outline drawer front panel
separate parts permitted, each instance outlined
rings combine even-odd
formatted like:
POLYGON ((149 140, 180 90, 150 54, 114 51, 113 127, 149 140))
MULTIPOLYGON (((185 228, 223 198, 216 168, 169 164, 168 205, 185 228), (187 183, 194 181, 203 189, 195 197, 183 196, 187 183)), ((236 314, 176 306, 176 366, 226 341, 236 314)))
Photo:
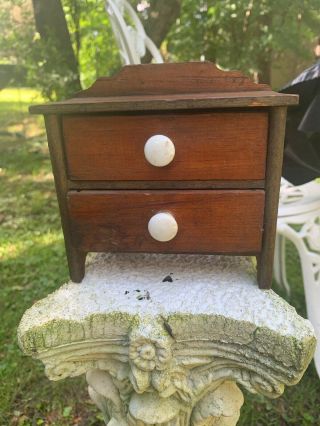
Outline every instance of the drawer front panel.
POLYGON ((125 252, 210 253, 256 254, 261 250, 261 242, 263 223, 264 199, 264 190, 204 190, 164 191, 160 190, 148 191, 124 191, 69 191, 68 196, 68 206, 72 227, 73 244, 82 251, 121 251, 125 252), (150 219, 160 212, 169 213, 173 216, 178 226, 178 230, 175 237, 169 241, 163 242, 155 240, 149 233, 148 226, 150 219))
POLYGON ((233 111, 227 112, 203 113, 185 113, 149 115, 83 115, 63 117, 63 131, 68 173, 71 180, 165 181, 180 180, 261 180, 265 178, 265 170, 268 118, 268 112, 253 111, 237 112, 233 111), (159 134, 169 137, 174 144, 175 152, 174 157, 170 164, 160 167, 150 164, 145 157, 144 148, 148 138, 159 134))

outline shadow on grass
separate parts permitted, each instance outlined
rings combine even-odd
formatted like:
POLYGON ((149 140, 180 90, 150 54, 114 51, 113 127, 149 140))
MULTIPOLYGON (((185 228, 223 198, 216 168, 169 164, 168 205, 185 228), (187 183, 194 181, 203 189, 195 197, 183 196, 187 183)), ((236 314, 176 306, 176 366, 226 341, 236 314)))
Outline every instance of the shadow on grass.
POLYGON ((49 244, 35 244, 32 248, 23 250, 17 255, 2 262, 1 298, 0 309, 2 316, 2 324, 0 334, 1 345, 0 350, 0 425, 39 425, 44 424, 60 426, 73 424, 82 425, 101 425, 100 415, 89 400, 83 378, 73 379, 55 383, 48 380, 45 376, 41 362, 33 360, 23 355, 18 346, 16 335, 17 326, 25 310, 32 306, 34 302, 46 296, 68 280, 68 275, 63 242, 61 238, 56 242, 49 244))
POLYGON ((18 346, 16 334, 17 327, 24 312, 38 300, 48 295, 69 279, 62 236, 56 241, 49 244, 36 244, 3 261, 1 265, 1 272, 2 278, 0 287, 1 295, 0 310, 2 314, 2 321, 0 335, 1 344, 0 349, 0 425, 9 425, 29 426, 45 424, 55 426, 68 426, 72 424, 80 426, 96 426, 101 425, 101 415, 89 399, 84 378, 69 379, 59 382, 50 382, 45 376, 42 363, 23 355, 18 346))

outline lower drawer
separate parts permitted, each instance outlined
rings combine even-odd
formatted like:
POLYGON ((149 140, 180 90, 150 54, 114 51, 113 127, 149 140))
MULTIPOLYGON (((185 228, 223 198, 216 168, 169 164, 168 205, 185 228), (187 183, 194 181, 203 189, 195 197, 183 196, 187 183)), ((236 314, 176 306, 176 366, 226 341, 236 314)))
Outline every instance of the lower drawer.
MULTIPOLYGON (((257 254, 261 249, 261 244, 263 227, 264 195, 264 190, 172 190, 134 191, 120 190, 118 191, 69 191, 68 196, 68 207, 71 224, 72 242, 75 247, 85 252, 96 251, 148 252, 179 253, 219 253, 242 254, 257 254), (176 235, 169 241, 159 241, 150 236, 149 220, 159 213, 169 213, 176 223, 177 227, 176 235)), ((157 226, 157 220, 153 220, 153 226, 157 226)))

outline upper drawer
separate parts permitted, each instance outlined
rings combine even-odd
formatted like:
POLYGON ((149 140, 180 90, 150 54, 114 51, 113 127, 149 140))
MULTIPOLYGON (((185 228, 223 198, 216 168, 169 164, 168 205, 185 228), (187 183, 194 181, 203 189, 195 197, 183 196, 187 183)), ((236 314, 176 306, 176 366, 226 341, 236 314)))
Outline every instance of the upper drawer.
POLYGON ((63 130, 69 179, 75 180, 112 180, 116 181, 137 180, 165 181, 182 180, 263 180, 265 176, 266 148, 267 144, 268 113, 259 111, 234 111, 210 112, 132 115, 69 115, 63 117, 63 130), (170 164, 163 167, 152 166, 145 158, 144 149, 147 139, 158 134, 169 137, 174 145, 175 154, 170 164))

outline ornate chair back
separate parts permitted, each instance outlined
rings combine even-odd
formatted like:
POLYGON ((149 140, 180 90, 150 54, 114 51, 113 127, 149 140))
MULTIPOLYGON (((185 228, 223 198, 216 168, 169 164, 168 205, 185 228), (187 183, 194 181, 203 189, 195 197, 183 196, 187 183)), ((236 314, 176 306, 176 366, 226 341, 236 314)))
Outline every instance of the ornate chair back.
POLYGON ((139 64, 141 63, 141 58, 143 58, 148 50, 151 54, 154 62, 159 63, 163 63, 163 59, 159 51, 153 41, 148 37, 140 20, 132 6, 125 0, 106 0, 105 7, 107 13, 110 19, 111 24, 120 52, 122 62, 126 65, 139 64))

